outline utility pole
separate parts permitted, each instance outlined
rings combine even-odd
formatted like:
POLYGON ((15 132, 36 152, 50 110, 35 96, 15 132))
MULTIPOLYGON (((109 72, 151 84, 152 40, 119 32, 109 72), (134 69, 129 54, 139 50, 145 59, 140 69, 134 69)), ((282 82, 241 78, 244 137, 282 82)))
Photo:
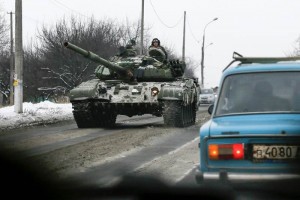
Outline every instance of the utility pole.
POLYGON ((15 67, 14 84, 15 88, 14 97, 14 111, 17 113, 23 113, 23 52, 22 31, 22 0, 15 0, 15 67))
POLYGON ((143 55, 143 42, 144 38, 143 40, 144 30, 144 0, 142 0, 142 6, 141 21, 141 34, 140 49, 140 55, 143 55))
POLYGON ((202 46, 201 51, 202 49, 201 64, 201 87, 204 87, 204 51, 205 47, 204 49, 205 41, 205 31, 208 25, 213 22, 217 20, 218 20, 218 18, 214 18, 213 20, 206 24, 206 25, 203 31, 203 35, 202 46))
POLYGON ((13 47, 14 49, 13 42, 13 19, 12 15, 14 14, 13 12, 10 12, 6 14, 10 14, 10 38, 11 42, 10 49, 10 85, 9 83, 10 87, 10 97, 9 99, 10 105, 13 105, 14 101, 14 89, 13 84, 14 68, 14 54, 13 47))
POLYGON ((184 20, 183 35, 183 41, 182 56, 182 61, 185 61, 185 36, 186 22, 186 11, 184 11, 184 20))
POLYGON ((204 85, 204 48, 205 38, 205 34, 203 34, 203 39, 202 46, 201 51, 202 49, 201 54, 202 54, 201 57, 201 86, 203 89, 204 85))

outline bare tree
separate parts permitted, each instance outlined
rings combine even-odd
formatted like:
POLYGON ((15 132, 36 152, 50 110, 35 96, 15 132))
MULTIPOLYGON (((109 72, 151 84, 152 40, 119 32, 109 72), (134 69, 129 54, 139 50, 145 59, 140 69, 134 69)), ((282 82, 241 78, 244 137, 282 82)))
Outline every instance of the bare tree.
MULTIPOLYGON (((141 30, 141 26, 140 21, 132 23, 130 23, 127 19, 125 25, 121 25, 120 29, 121 33, 121 38, 122 36, 120 43, 123 47, 124 46, 128 43, 128 41, 132 39, 136 41, 136 46, 137 52, 140 52, 140 40, 141 36, 140 34, 141 30)), ((149 30, 151 29, 150 27, 146 27, 145 29, 144 27, 144 34, 143 41, 144 39, 143 46, 143 50, 144 54, 147 54, 147 52, 150 42, 153 39, 150 39, 149 30)))
POLYGON ((43 61, 44 61, 41 53, 34 48, 33 42, 31 42, 31 45, 26 46, 24 49, 24 100, 27 101, 34 102, 38 102, 44 99, 43 96, 46 96, 43 91, 40 91, 36 90, 40 87, 42 87, 46 84, 41 80, 42 75, 43 77, 43 73, 40 67, 44 64, 43 61))
POLYGON ((7 24, 3 13, 0 13, 0 51, 2 51, 7 50, 9 42, 9 37, 8 39, 9 31, 9 26, 7 24))
POLYGON ((40 68, 44 70, 43 81, 48 88, 59 88, 64 87, 66 92, 82 82, 93 76, 96 64, 69 50, 64 48, 63 43, 68 41, 97 54, 106 59, 115 54, 119 46, 122 34, 122 32, 119 27, 110 20, 96 22, 92 17, 88 22, 73 17, 68 21, 64 19, 56 23, 55 27, 46 27, 44 26, 39 34, 39 39, 40 45, 36 47, 36 51, 40 55, 41 63, 40 68))
POLYGON ((293 52, 288 54, 288 56, 300 56, 300 35, 295 42, 296 47, 295 45, 293 52))
POLYGON ((0 105, 3 104, 3 101, 6 101, 8 97, 10 92, 9 85, 9 76, 10 78, 9 71, 10 67, 9 62, 9 44, 9 40, 8 36, 9 32, 9 27, 6 22, 5 20, 4 13, 0 13, 0 105))
POLYGON ((0 105, 2 104, 6 104, 6 103, 8 100, 10 92, 9 77, 10 77, 9 66, 10 66, 9 53, 8 51, 0 51, 0 97, 0 105))
POLYGON ((188 57, 186 57, 186 67, 184 75, 184 77, 195 78, 196 78, 196 74, 195 73, 196 69, 200 66, 200 64, 195 62, 195 61, 188 57))

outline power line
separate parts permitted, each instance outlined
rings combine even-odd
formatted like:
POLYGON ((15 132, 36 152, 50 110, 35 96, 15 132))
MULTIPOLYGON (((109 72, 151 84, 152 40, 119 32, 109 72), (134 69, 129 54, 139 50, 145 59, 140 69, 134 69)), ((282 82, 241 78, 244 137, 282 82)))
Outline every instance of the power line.
POLYGON ((91 17, 89 17, 83 14, 76 10, 70 8, 64 4, 56 0, 51 0, 53 3, 53 1, 60 5, 61 6, 67 9, 80 15, 86 18, 91 19, 91 17))
POLYGON ((44 23, 40 21, 30 17, 26 15, 23 15, 24 17, 38 24, 43 25, 44 23))
POLYGON ((191 34, 194 40, 198 43, 200 43, 200 42, 195 36, 193 33, 193 32, 189 23, 189 20, 187 20, 187 23, 191 34))
POLYGON ((65 11, 67 10, 71 10, 68 8, 67 8, 60 3, 53 0, 49 0, 52 4, 56 6, 65 11))
POLYGON ((154 11, 154 12, 161 23, 168 28, 173 28, 177 26, 178 26, 178 25, 181 21, 183 17, 183 14, 182 16, 174 26, 169 26, 163 22, 157 13, 153 5, 151 0, 150 1, 150 3, 154 11))
MULTIPOLYGON (((60 6, 60 8, 64 7, 62 8, 69 10, 74 13, 75 12, 80 15, 86 18, 91 19, 91 17, 89 17, 85 15, 84 15, 77 11, 70 8, 56 0, 50 0, 54 5, 59 6, 60 6)), ((43 25, 44 23, 38 20, 33 18, 26 15, 22 15, 26 18, 38 24, 43 25)))

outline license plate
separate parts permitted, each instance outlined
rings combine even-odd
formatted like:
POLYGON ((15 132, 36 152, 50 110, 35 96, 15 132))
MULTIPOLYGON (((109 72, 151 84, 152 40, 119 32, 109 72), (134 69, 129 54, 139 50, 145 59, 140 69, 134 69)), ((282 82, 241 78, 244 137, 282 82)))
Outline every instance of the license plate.
POLYGON ((297 157, 297 153, 299 146, 283 145, 253 145, 253 158, 256 159, 279 159, 277 160, 284 159, 294 159, 297 157))

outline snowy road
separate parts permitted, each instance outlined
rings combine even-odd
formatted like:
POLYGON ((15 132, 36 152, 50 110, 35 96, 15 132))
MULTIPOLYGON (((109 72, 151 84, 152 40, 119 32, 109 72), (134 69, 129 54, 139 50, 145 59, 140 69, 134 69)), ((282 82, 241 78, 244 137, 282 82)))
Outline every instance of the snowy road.
POLYGON ((0 142, 9 149, 17 152, 27 157, 28 162, 37 164, 41 168, 45 170, 45 173, 52 173, 59 178, 74 179, 80 179, 82 183, 86 184, 109 185, 118 181, 121 176, 130 174, 136 176, 150 176, 159 178, 169 184, 175 184, 181 181, 194 170, 199 161, 198 152, 198 132, 200 127, 210 116, 203 111, 208 107, 201 107, 202 110, 198 112, 196 125, 184 128, 174 128, 164 126, 162 118, 148 115, 130 118, 123 116, 118 117, 116 129, 103 129, 99 128, 89 129, 78 129, 73 120, 66 121, 56 124, 12 130, 0 135, 0 142))

